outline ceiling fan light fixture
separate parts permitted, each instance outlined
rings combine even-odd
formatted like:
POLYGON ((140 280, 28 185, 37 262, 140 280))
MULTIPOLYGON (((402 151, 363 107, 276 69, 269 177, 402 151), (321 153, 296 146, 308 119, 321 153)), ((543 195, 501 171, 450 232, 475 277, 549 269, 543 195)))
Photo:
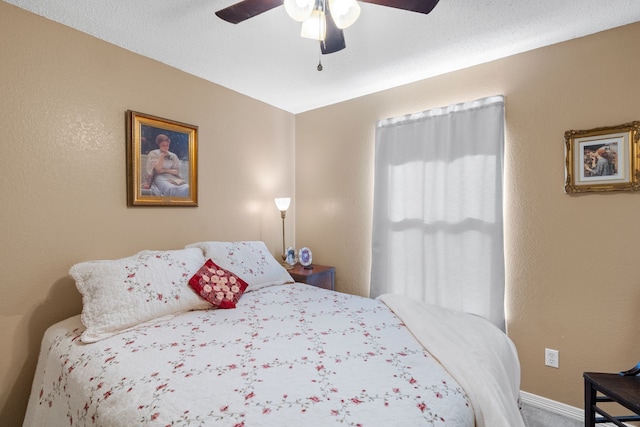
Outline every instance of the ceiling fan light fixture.
POLYGON ((300 35, 303 37, 321 41, 326 39, 326 17, 323 11, 318 9, 314 9, 309 17, 303 22, 300 35))
POLYGON ((344 29, 352 25, 358 18, 361 12, 361 8, 356 0, 329 0, 329 9, 332 17, 336 25, 339 29, 344 29))
POLYGON ((315 4, 315 0, 284 0, 284 6, 287 13, 291 18, 299 22, 304 22, 311 14, 314 8, 315 4))

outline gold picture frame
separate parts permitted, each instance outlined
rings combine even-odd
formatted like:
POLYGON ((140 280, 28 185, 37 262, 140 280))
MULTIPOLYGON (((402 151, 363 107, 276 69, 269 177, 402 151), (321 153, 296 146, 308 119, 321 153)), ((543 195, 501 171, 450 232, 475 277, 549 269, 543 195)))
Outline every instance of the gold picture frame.
POLYGON ((639 177, 639 156, 638 144, 640 121, 635 121, 615 126, 594 128, 589 130, 567 130, 564 135, 565 145, 565 192, 569 194, 589 192, 622 191, 635 191, 640 190, 639 177))
POLYGON ((126 114, 127 142, 127 206, 197 206, 197 159, 198 127, 191 125, 134 111, 128 110, 126 114))

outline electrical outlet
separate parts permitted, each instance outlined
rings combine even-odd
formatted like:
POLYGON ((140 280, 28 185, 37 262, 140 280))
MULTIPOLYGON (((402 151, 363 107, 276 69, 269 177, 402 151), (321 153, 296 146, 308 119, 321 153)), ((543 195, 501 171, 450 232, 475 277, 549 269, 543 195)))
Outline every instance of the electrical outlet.
POLYGON ((559 368, 559 351, 557 350, 545 348, 545 365, 550 367, 559 368))

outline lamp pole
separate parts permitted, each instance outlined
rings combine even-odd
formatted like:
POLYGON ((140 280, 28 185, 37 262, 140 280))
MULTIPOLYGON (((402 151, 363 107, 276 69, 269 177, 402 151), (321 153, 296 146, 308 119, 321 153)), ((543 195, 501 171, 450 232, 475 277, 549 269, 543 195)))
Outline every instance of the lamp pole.
POLYGON ((285 244, 285 222, 286 212, 290 205, 291 198, 286 197, 284 198, 276 198, 274 199, 276 206, 281 213, 282 225, 282 264, 285 265, 286 257, 287 259, 285 244))
POLYGON ((281 212, 282 224, 282 257, 283 263, 286 259, 285 238, 285 224, 286 210, 282 210, 281 212))

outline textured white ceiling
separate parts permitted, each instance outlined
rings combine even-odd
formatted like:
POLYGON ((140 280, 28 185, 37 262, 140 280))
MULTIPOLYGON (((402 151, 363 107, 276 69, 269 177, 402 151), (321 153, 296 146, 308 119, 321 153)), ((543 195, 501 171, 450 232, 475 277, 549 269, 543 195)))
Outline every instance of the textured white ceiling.
POLYGON ((300 25, 287 16, 282 6, 236 25, 221 20, 214 13, 238 0, 3 0, 17 6, 122 47, 293 113, 299 113, 356 97, 522 52, 634 22, 640 21, 640 0, 442 0, 430 14, 426 15, 363 3, 361 16, 354 25, 344 31, 347 47, 339 52, 322 56, 323 71, 316 70, 320 54, 318 42, 299 37, 300 25))

